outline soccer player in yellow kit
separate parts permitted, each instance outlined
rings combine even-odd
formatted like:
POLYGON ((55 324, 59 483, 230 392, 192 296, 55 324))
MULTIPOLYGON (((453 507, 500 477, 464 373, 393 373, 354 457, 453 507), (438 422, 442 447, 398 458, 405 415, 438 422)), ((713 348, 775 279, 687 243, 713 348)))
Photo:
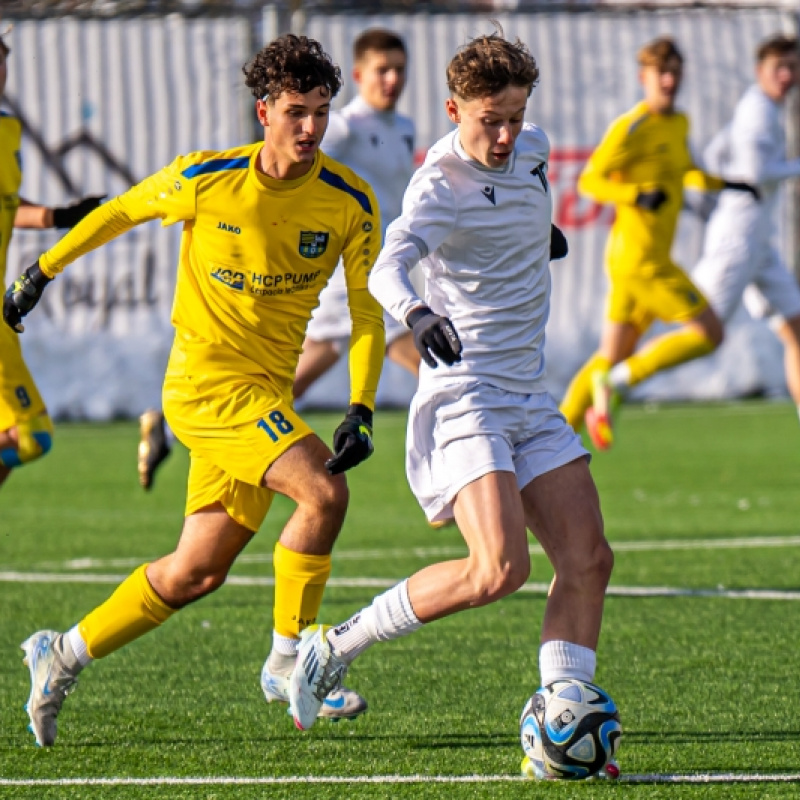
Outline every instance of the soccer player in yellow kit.
POLYGON ((561 404, 561 411, 577 431, 586 419, 589 436, 598 449, 608 449, 613 442, 612 412, 627 390, 655 373, 712 352, 724 336, 721 323, 691 279, 669 256, 682 204, 684 186, 704 191, 718 191, 726 188, 758 193, 748 184, 726 182, 697 169, 688 146, 688 117, 674 108, 682 77, 683 57, 673 40, 664 36, 642 47, 637 56, 645 98, 611 125, 580 176, 578 190, 598 201, 616 204, 616 217, 606 246, 606 261, 610 287, 606 308, 606 316, 599 350, 587 361, 573 379, 561 404), (669 323, 680 323, 680 327, 653 339, 636 352, 638 340, 656 319, 669 323))
MULTIPOLYGON (((165 622, 175 611, 220 587, 236 557, 259 529, 276 491, 298 504, 275 546, 275 617, 272 650, 261 674, 266 699, 286 702, 300 632, 316 619, 331 566, 331 550, 345 517, 349 493, 342 473, 371 454, 372 411, 384 354, 383 311, 366 289, 380 240, 379 209, 369 184, 319 150, 331 104, 341 85, 340 72, 316 41, 288 34, 268 44, 245 68, 246 82, 256 97, 256 113, 264 131, 264 141, 222 152, 199 152, 177 158, 173 163, 94 212, 28 270, 5 295, 4 319, 16 328, 48 282, 76 258, 145 220, 160 218, 163 224, 184 224, 173 316, 176 334, 164 384, 164 407, 170 426, 191 453, 184 527, 174 553, 137 569, 101 604, 65 634, 40 630, 23 644, 33 684, 27 708, 38 744, 54 744, 57 715, 80 670, 165 622), (342 256, 352 319, 350 351, 351 406, 334 436, 333 454, 292 408, 292 383, 307 324, 322 289, 342 256)), ((335 718, 357 716, 367 705, 357 693, 346 689, 321 715, 335 718)))
MULTIPOLYGON (((6 326, 0 326, 0 484, 4 483, 13 469, 34 461, 48 452, 52 444, 53 425, 43 401, 23 358, 18 336, 6 326)), ((20 158, 22 126, 17 118, 0 112, 0 279, 5 287, 8 250, 13 228, 69 228, 100 204, 101 197, 88 197, 71 206, 54 208, 32 203, 18 196, 22 180, 22 167, 20 158)), ((0 39, 0 97, 4 92, 8 74, 7 61, 10 50, 2 35, 0 39)))

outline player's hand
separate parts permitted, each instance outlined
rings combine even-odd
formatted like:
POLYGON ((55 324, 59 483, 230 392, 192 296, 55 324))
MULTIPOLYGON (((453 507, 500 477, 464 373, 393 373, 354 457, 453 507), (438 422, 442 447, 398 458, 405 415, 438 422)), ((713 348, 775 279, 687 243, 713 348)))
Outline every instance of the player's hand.
POLYGON ((640 191, 636 198, 635 205, 643 209, 654 212, 658 210, 669 197, 661 188, 657 188, 649 191, 640 191))
POLYGON ((27 269, 6 291, 3 300, 3 319, 10 327, 19 333, 25 331, 21 321, 35 306, 41 297, 45 287, 52 279, 46 276, 40 269, 38 261, 27 269))
POLYGON ((462 344, 450 320, 434 313, 430 308, 420 307, 411 311, 406 318, 407 323, 412 330, 415 345, 423 360, 432 368, 436 368, 438 364, 434 356, 448 366, 461 361, 462 344))
POLYGON ((68 206, 53 208, 53 227, 58 228, 70 228, 74 226, 92 211, 99 207, 106 195, 100 196, 90 196, 68 206))
POLYGON ((757 187, 749 183, 738 181, 725 181, 724 188, 727 189, 743 192, 751 194, 756 201, 760 201, 761 195, 757 187))
POLYGON ((568 245, 566 237, 558 227, 551 223, 550 257, 550 261, 564 258, 568 253, 568 245))
POLYGON ((333 442, 334 456, 325 462, 325 466, 329 473, 333 475, 339 474, 356 466, 365 460, 373 453, 372 432, 373 413, 368 407, 362 404, 351 404, 343 421, 334 432, 333 442))

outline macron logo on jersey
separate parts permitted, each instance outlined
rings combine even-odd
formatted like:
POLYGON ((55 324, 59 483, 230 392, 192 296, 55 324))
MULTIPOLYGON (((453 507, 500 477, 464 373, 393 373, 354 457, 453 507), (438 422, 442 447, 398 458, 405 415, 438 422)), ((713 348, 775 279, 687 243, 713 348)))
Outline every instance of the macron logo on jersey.
POLYGON ((481 192, 485 198, 489 200, 492 204, 496 206, 495 191, 495 186, 486 186, 481 189, 481 192))
POLYGON ((211 277, 219 281, 233 290, 240 291, 244 290, 244 273, 221 267, 218 267, 211 273, 211 277))

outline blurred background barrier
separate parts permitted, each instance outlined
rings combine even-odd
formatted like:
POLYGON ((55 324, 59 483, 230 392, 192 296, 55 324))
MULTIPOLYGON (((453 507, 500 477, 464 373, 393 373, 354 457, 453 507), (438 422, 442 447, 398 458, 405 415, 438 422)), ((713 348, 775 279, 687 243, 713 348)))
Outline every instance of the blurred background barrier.
MULTIPOLYGON (((642 43, 664 33, 674 35, 686 55, 686 74, 679 105, 689 113, 696 153, 727 122, 740 95, 752 81, 754 46, 772 32, 797 32, 798 12, 791 3, 604 3, 600 2, 370 3, 209 4, 201 2, 53 2, 24 0, 2 4, 6 20, 15 13, 5 110, 23 118, 23 196, 55 204, 88 193, 117 194, 185 151, 231 147, 259 136, 240 67, 263 43, 288 29, 318 38, 342 67, 346 82, 336 108, 353 97, 351 41, 365 27, 390 27, 405 36, 410 54, 409 84, 398 109, 416 119, 418 156, 451 128, 443 111, 446 63, 461 43, 500 22, 507 37, 525 40, 539 62, 542 77, 529 102, 527 118, 543 127, 551 139, 550 178, 554 193, 554 220, 570 238, 570 257, 553 265, 553 300, 547 347, 549 382, 556 396, 598 342, 605 288, 602 251, 613 213, 578 196, 574 187, 581 168, 610 121, 639 99, 635 53, 642 43)), ((23 338, 27 360, 54 415, 99 419, 136 414, 159 401, 160 384, 171 341, 170 308, 180 232, 150 222, 76 263, 52 286, 23 338)), ((635 395, 641 399, 725 398, 753 394, 782 395, 785 391, 780 347, 763 324, 750 321, 742 311, 717 354, 646 382, 635 395)), ((16 231, 9 256, 9 280, 58 239, 56 233, 16 231)), ((347 403, 347 371, 344 359, 307 394, 306 405, 340 406, 347 403)), ((684 213, 674 256, 690 271, 698 256, 703 227, 698 217, 684 213)), ((409 376, 388 362, 378 402, 396 405, 406 404, 415 388, 409 376)), ((790 195, 783 206, 781 244, 789 264, 796 269, 798 246, 796 205, 790 195)), ((797 100, 790 110, 789 142, 798 151, 797 100)))

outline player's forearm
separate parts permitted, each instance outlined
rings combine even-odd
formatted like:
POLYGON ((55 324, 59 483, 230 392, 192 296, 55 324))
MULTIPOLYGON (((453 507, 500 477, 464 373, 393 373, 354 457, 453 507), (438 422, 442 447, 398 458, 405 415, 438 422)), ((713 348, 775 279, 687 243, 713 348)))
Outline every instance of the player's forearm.
POLYGON ((20 198, 20 204, 17 209, 15 216, 14 223, 14 228, 37 229, 47 229, 53 227, 53 211, 50 207, 32 203, 24 199, 20 198))
POLYGON ((757 183, 775 183, 800 176, 800 159, 793 159, 791 160, 783 160, 769 161, 759 165, 757 183))
POLYGON ((426 253, 425 245, 417 238, 405 232, 398 231, 389 234, 381 252, 369 278, 369 290, 381 305, 401 324, 405 324, 408 313, 415 308, 425 304, 414 289, 409 277, 409 272, 426 253))
POLYGON ((385 349, 385 336, 382 310, 376 300, 372 297, 367 289, 348 291, 352 322, 352 330, 350 342, 349 359, 351 393, 350 404, 358 403, 374 409, 377 389, 384 361, 385 349))
POLYGON ((110 241, 138 224, 139 220, 133 219, 126 210, 119 198, 115 198, 89 214, 69 231, 55 246, 43 254, 39 260, 40 267, 47 277, 53 277, 78 258, 110 241))
POLYGON ((703 192, 717 192, 725 188, 725 181, 721 178, 697 168, 685 173, 683 183, 685 188, 703 192))
POLYGON ((578 190, 580 194, 588 197, 600 203, 623 204, 631 205, 635 204, 638 195, 642 188, 639 184, 622 182, 606 177, 602 172, 592 169, 586 169, 581 175, 578 182, 578 190))

